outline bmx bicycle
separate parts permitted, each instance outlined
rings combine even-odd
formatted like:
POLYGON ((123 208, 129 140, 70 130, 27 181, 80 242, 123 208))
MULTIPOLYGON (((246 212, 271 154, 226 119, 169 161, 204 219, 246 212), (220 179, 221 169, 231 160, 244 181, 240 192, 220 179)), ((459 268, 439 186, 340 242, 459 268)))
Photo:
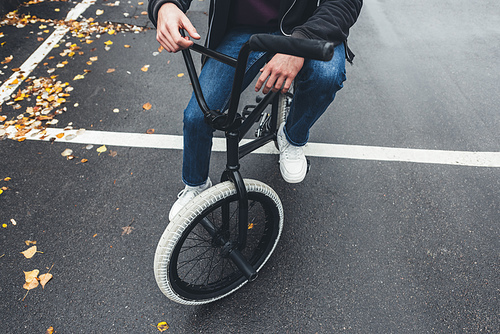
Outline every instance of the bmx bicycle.
POLYGON ((247 60, 251 51, 262 51, 287 54, 318 60, 330 60, 333 55, 333 44, 328 42, 262 34, 255 34, 241 47, 237 59, 196 44, 182 51, 196 99, 205 117, 205 121, 215 129, 225 131, 227 164, 220 183, 202 192, 183 208, 167 226, 159 241, 154 258, 154 272, 156 281, 161 291, 170 299, 181 304, 192 305, 206 304, 227 296, 257 278, 259 272, 274 250, 282 232, 284 216, 281 201, 274 190, 262 182, 250 179, 243 179, 239 171, 241 158, 271 141, 276 141, 277 131, 281 123, 285 121, 291 103, 292 95, 269 91, 256 105, 246 106, 241 113, 237 112, 247 60), (190 51, 195 51, 234 67, 235 71, 228 109, 224 112, 210 110, 204 98, 190 51), (258 123, 255 133, 257 138, 243 145, 239 141, 258 123))

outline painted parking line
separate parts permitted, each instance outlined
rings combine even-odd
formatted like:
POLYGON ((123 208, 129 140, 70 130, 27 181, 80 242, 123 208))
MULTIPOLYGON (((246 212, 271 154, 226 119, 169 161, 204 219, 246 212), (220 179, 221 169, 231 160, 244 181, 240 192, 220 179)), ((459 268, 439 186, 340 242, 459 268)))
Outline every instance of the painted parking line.
MULTIPOLYGON (((308 143, 304 149, 306 156, 313 157, 335 158, 365 160, 403 162, 480 167, 500 167, 500 152, 480 152, 416 149, 353 145, 348 145, 317 143, 308 143)), ((54 128, 47 128, 43 139, 36 133, 26 135, 26 140, 42 140, 47 141, 59 134, 64 133, 64 137, 55 141, 59 143, 66 143, 132 147, 181 150, 183 146, 182 136, 175 135, 149 134, 84 130, 66 130, 54 128)), ((254 152, 260 154, 274 154, 278 153, 273 143, 269 143, 254 152)), ((226 147, 224 138, 214 138, 213 151, 224 152, 226 147)), ((11 137, 18 131, 13 127, 9 127, 7 131, 11 137)), ((244 139, 242 143, 251 141, 244 139)))
MULTIPOLYGON (((0 106, 11 97, 10 96, 17 88, 30 74, 36 67, 58 43, 70 29, 69 27, 62 25, 58 25, 52 34, 45 40, 43 44, 39 46, 21 66, 19 71, 11 75, 0 88, 0 106)), ((76 20, 90 5, 95 4, 95 0, 83 0, 83 1, 70 10, 64 21, 76 20)))

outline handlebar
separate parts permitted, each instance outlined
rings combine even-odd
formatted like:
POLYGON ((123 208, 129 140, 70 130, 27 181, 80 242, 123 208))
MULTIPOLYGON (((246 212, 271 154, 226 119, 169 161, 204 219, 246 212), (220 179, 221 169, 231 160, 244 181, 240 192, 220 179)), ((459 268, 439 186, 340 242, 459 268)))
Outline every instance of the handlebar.
POLYGON ((294 38, 283 36, 264 34, 255 34, 250 37, 249 42, 250 48, 254 51, 267 51, 273 53, 281 53, 312 59, 324 61, 328 61, 332 59, 334 51, 334 45, 333 43, 320 40, 314 40, 294 38))

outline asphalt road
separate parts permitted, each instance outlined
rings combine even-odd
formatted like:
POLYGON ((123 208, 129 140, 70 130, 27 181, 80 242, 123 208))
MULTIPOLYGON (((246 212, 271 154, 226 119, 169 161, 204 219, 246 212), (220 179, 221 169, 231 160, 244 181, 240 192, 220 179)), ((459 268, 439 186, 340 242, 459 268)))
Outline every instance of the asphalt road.
MULTIPOLYGON (((279 175, 276 154, 252 154, 243 161, 243 176, 267 182, 279 194, 285 209, 285 229, 276 250, 257 280, 233 295, 207 306, 191 307, 174 304, 160 293, 153 276, 153 258, 156 245, 167 223, 169 209, 180 189, 181 150, 125 141, 98 152, 102 144, 68 141, 68 129, 87 129, 87 134, 116 133, 142 134, 151 142, 182 133, 182 112, 191 92, 180 55, 159 53, 154 30, 143 13, 147 6, 137 1, 95 1, 77 18, 77 22, 37 65, 15 91, 2 103, 0 129, 17 124, 19 132, 10 132, 0 143, 0 322, 3 333, 43 333, 51 326, 59 333, 156 333, 158 322, 168 322, 168 333, 496 333, 500 327, 500 241, 499 168, 489 164, 462 166, 447 158, 445 163, 420 163, 416 156, 439 152, 444 157, 482 151, 494 158, 500 150, 500 101, 497 90, 500 79, 500 3, 496 1, 366 1, 359 21, 351 31, 350 46, 356 54, 354 66, 348 66, 348 79, 333 105, 312 130, 310 142, 341 145, 371 151, 373 147, 410 149, 415 159, 311 156, 312 169, 303 183, 289 186, 279 175), (33 119, 27 108, 34 108, 36 96, 20 96, 25 88, 44 85, 46 106, 61 112, 44 142, 22 132, 33 119), (44 288, 23 289, 25 271, 37 270, 54 275, 44 288), (38 252, 29 260, 19 253, 30 247, 24 241, 36 241, 38 252), (105 31, 88 33, 93 22, 113 22, 105 31), (71 149, 73 160, 60 155, 65 149, 71 149), (62 95, 50 97, 59 85, 62 95), (55 76, 50 83, 40 79, 55 76)), ((16 78, 10 76, 55 32, 54 20, 63 20, 78 1, 54 1, 19 7, 19 17, 0 27, 0 78, 3 89, 16 78), (24 24, 20 15, 32 15, 24 24)), ((194 1, 189 16, 205 37, 208 1, 194 1)), ((217 181, 224 165, 224 153, 214 152, 210 176, 217 181)))

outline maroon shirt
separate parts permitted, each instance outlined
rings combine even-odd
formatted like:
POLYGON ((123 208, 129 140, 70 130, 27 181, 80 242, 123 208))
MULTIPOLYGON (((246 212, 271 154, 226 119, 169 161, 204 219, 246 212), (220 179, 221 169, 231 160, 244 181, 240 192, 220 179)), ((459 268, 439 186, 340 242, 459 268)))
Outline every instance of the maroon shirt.
POLYGON ((280 0, 232 0, 232 14, 231 20, 233 25, 242 26, 240 25, 259 27, 277 27, 278 25, 279 8, 280 0))

